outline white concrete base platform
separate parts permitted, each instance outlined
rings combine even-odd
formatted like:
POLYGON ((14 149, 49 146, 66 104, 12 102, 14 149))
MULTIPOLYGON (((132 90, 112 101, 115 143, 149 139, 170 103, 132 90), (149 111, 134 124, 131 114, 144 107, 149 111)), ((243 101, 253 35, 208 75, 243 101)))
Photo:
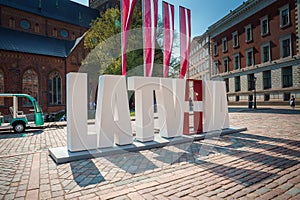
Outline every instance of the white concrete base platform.
POLYGON ((163 138, 156 134, 155 133, 154 141, 148 142, 144 142, 134 141, 134 143, 130 145, 116 146, 108 148, 89 150, 77 152, 69 152, 66 146, 62 147, 53 148, 49 148, 49 154, 56 163, 59 164, 66 163, 79 160, 106 156, 124 153, 129 152, 134 152, 139 151, 156 148, 160 148, 168 145, 172 145, 190 142, 200 140, 211 137, 216 137, 229 134, 241 132, 247 130, 247 128, 242 128, 234 127, 236 128, 231 128, 225 129, 218 131, 206 132, 202 134, 194 135, 185 135, 181 137, 171 138, 163 138))

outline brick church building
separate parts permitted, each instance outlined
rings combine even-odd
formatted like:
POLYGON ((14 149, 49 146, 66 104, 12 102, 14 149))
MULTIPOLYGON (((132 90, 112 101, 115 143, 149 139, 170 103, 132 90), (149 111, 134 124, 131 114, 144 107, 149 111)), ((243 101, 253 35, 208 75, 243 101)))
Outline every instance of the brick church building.
MULTIPOLYGON (((65 84, 66 73, 74 71, 78 71, 82 61, 88 53, 84 48, 83 38, 85 33, 88 29, 92 20, 100 16, 97 10, 66 0, 0 0, 0 85, 0 93, 24 93, 29 94, 36 98, 41 106, 44 113, 53 113, 61 110, 65 110, 66 98, 65 84)), ((9 99, 0 99, 0 113, 8 114, 9 99)), ((19 103, 20 110, 25 111, 29 109, 27 101, 22 99, 19 103)))

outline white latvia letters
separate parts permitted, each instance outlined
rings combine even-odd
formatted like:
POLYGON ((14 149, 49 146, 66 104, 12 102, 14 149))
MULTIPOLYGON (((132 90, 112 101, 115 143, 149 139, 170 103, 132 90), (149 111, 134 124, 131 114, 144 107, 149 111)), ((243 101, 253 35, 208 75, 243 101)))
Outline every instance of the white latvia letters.
POLYGON ((160 130, 160 136, 168 138, 182 136, 183 132, 183 121, 184 123, 183 116, 184 118, 183 112, 189 112, 189 102, 185 102, 186 84, 186 80, 180 79, 160 78, 160 89, 156 91, 156 95, 158 107, 158 118, 160 130))
MULTIPOLYGON (((93 149, 111 147, 115 145, 123 145, 132 144, 133 140, 125 76, 107 75, 99 77, 97 105, 96 111, 95 128, 95 132, 89 132, 87 124, 87 74, 77 73, 69 73, 67 76, 67 138, 68 150, 72 152, 93 149)), ((184 123, 184 113, 189 112, 189 102, 185 100, 186 90, 186 80, 182 79, 176 79, 149 77, 128 77, 128 90, 135 90, 136 140, 143 142, 153 141, 154 137, 154 114, 153 103, 154 105, 153 90, 156 94, 158 110, 158 116, 160 132, 160 136, 168 138, 182 136, 184 123)), ((195 112, 199 111, 203 109, 204 121, 204 131, 209 131, 218 130, 229 127, 229 120, 224 82, 206 81, 203 83, 204 91, 203 98, 203 106, 199 105, 196 106, 195 112)))
POLYGON ((136 121, 135 119, 136 127, 136 139, 142 142, 153 141, 154 137, 154 111, 153 106, 154 102, 153 91, 155 90, 159 90, 160 88, 159 78, 145 77, 128 77, 128 90, 135 90, 135 113, 136 121))
POLYGON ((130 115, 128 107, 128 97, 127 93, 125 76, 107 75, 99 77, 98 92, 96 113, 95 126, 96 133, 98 136, 98 147, 101 148, 110 147, 114 145, 114 143, 118 145, 123 145, 132 144, 133 140, 132 130, 131 125, 130 115))

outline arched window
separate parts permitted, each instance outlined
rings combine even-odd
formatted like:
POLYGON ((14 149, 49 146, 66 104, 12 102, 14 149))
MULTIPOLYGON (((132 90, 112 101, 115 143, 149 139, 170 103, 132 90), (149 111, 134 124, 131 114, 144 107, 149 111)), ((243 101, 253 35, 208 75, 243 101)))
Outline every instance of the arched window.
POLYGON ((48 82, 48 89, 49 93, 48 100, 49 104, 56 105, 62 104, 62 83, 60 75, 56 70, 49 75, 48 82))
POLYGON ((57 29, 55 27, 52 32, 52 35, 55 37, 57 37, 57 29))
MULTIPOLYGON (((2 70, 0 70, 0 93, 4 93, 4 74, 2 70)), ((0 98, 0 105, 4 105, 4 98, 0 98)))
MULTIPOLYGON (((37 101, 38 99, 38 84, 39 86, 38 76, 36 72, 32 69, 28 69, 23 75, 22 84, 22 92, 26 94, 28 94, 35 98, 37 101)), ((30 106, 31 104, 32 103, 28 100, 24 98, 23 103, 23 105, 28 106, 26 105, 30 106)))
POLYGON ((74 40, 75 40, 76 37, 74 32, 72 32, 72 34, 71 39, 74 40))
POLYGON ((15 19, 14 18, 10 18, 9 21, 9 27, 11 28, 15 28, 15 19))
POLYGON ((37 22, 34 27, 34 31, 35 33, 39 33, 39 24, 37 22))

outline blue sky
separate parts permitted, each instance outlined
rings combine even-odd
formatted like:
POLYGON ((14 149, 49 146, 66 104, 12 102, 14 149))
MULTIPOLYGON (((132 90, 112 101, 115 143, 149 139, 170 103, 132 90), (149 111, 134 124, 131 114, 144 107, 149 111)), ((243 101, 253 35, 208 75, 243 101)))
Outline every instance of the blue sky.
MULTIPOLYGON (((178 22, 179 14, 179 6, 182 6, 191 9, 192 23, 192 37, 200 35, 206 31, 208 27, 226 15, 232 10, 233 10, 243 3, 244 0, 165 0, 165 1, 174 5, 175 7, 175 29, 179 32, 179 20, 178 22)), ((72 0, 79 3, 84 5, 88 5, 88 0, 72 0)), ((162 0, 159 0, 159 6, 160 4, 159 12, 161 15, 161 5, 162 0)))

